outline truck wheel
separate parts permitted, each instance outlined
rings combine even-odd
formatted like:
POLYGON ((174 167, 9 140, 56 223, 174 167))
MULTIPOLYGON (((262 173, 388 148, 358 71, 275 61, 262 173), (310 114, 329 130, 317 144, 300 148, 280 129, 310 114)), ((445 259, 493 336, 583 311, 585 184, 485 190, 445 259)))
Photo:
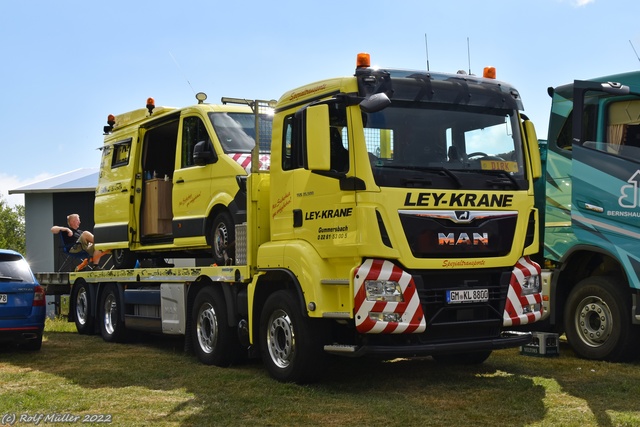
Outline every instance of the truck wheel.
POLYGON ((89 335, 93 334, 94 315, 91 311, 92 306, 91 295, 90 291, 86 283, 75 284, 73 293, 74 297, 74 306, 75 322, 76 328, 79 334, 89 335))
POLYGON ((266 300, 260 319, 260 350, 265 367, 273 378, 282 382, 294 382, 300 384, 317 381, 324 372, 326 357, 323 348, 324 342, 322 330, 319 323, 313 324, 314 320, 304 317, 298 304, 292 294, 286 291, 277 291, 266 300))
POLYGON ((191 323, 192 331, 193 347, 197 357, 203 364, 225 367, 231 365, 240 358, 240 344, 234 328, 228 326, 227 315, 227 309, 224 297, 221 290, 208 286, 201 289, 196 296, 192 312, 193 316, 191 323))
POLYGON ((567 301, 564 314, 564 325, 568 342, 579 357, 596 360, 619 361, 628 360, 637 355, 634 351, 639 339, 638 329, 631 324, 631 317, 630 310, 631 304, 626 285, 610 277, 601 277, 596 276, 586 278, 577 284, 570 294, 567 301))
POLYGON ((112 252, 112 257, 115 270, 116 269, 129 269, 134 268, 137 258, 130 250, 126 249, 114 249, 112 252))
POLYGON ((117 286, 113 284, 109 284, 105 288, 100 301, 100 316, 101 320, 100 327, 103 339, 108 342, 120 342, 124 341, 126 334, 126 329, 124 324, 120 318, 120 312, 122 309, 122 303, 117 286))
POLYGON ((212 255, 215 263, 220 266, 222 265, 226 265, 225 252, 227 257, 228 258, 235 259, 235 252, 233 243, 235 239, 235 231, 233 221, 227 212, 220 212, 214 219, 212 224, 211 241, 212 255))

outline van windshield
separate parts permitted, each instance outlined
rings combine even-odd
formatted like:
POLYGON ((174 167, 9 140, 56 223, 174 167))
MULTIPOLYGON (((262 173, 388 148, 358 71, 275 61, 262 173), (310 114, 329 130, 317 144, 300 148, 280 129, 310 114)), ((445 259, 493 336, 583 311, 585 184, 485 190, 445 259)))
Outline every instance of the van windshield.
MULTIPOLYGON (((209 115, 212 125, 225 153, 250 152, 255 145, 255 138, 256 134, 255 125, 255 117, 252 113, 212 112, 209 115)), ((270 152, 271 143, 272 115, 260 114, 259 127, 260 152, 270 152)))

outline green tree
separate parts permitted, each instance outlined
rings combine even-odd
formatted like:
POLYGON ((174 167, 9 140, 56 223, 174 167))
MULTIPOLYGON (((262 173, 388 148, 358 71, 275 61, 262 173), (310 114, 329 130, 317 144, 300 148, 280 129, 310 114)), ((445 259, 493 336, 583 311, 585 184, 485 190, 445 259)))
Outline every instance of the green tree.
POLYGON ((2 196, 0 196, 0 248, 5 249, 11 249, 25 255, 26 251, 25 213, 25 209, 23 205, 17 205, 14 207, 9 206, 2 196))

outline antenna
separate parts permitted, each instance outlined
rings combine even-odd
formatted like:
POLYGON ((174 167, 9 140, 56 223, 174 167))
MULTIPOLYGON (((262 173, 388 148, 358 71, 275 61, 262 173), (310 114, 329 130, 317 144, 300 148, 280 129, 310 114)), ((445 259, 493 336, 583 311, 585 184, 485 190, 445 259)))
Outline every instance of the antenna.
POLYGON ((629 42, 630 43, 633 50, 638 60, 640 61, 640 57, 639 57, 633 44, 630 39, 629 42))
POLYGON ((426 55, 426 59, 427 71, 430 71, 429 61, 428 44, 427 35, 425 32, 425 43, 426 55))
POLYGON ((195 95, 196 93, 183 70, 182 70, 180 66, 171 52, 170 50, 169 53, 176 66, 183 75, 189 86, 193 92, 195 95))
POLYGON ((471 75, 471 70, 470 53, 470 46, 469 37, 467 37, 467 41, 468 55, 469 75, 471 75))

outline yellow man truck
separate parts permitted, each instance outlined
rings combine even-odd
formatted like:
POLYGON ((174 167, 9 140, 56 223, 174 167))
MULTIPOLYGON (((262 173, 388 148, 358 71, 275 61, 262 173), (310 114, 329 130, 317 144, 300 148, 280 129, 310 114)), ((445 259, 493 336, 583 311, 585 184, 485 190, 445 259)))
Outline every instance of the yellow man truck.
MULTIPOLYGON (((523 345, 532 338, 529 332, 509 332, 508 328, 533 322, 541 317, 540 266, 528 258, 539 246, 533 183, 542 174, 534 126, 523 114, 518 90, 492 77, 372 68, 367 54, 361 54, 354 75, 321 81, 286 92, 275 105, 269 170, 259 168, 260 131, 246 137, 255 139, 251 173, 236 173, 237 186, 246 197, 246 221, 235 224, 235 255, 231 264, 200 267, 172 267, 130 268, 70 273, 71 297, 70 319, 82 334, 100 333, 107 342, 125 340, 129 329, 186 336, 185 342, 203 363, 226 366, 248 356, 260 354, 270 375, 280 381, 303 383, 320 378, 327 355, 396 357, 420 355, 464 363, 483 363, 493 350, 523 345)), ((169 172, 156 166, 158 175, 177 179, 178 169, 169 172)), ((247 103, 259 117, 264 102, 252 101, 247 103)), ((124 204, 118 209, 136 212, 134 194, 132 207, 124 204)), ((173 233, 181 227, 174 211, 173 233)), ((111 206, 97 201, 96 212, 111 206)), ((140 230, 130 230, 132 237, 141 238, 140 230)), ((104 180, 97 192, 106 191, 104 180)))

